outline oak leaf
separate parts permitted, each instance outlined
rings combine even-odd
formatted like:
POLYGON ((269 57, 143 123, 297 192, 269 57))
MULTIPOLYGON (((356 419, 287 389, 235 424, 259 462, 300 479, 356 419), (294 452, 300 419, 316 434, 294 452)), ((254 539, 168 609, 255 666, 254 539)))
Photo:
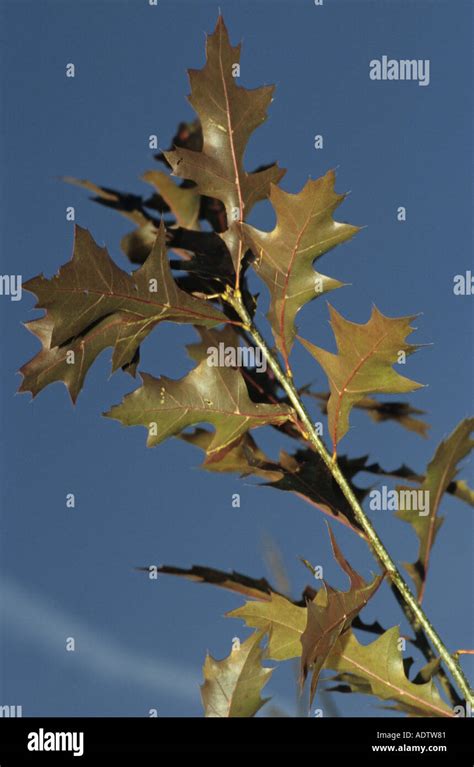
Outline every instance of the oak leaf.
MULTIPOLYGON (((425 438, 430 427, 428 423, 419 418, 413 417, 419 415, 423 415, 427 412, 413 407, 407 402, 379 401, 373 398, 366 397, 354 404, 354 408, 360 409, 366 411, 369 417, 377 423, 389 421, 394 421, 408 430, 416 433, 425 438)), ((330 396, 330 392, 312 392, 305 387, 302 391, 302 393, 319 401, 322 412, 327 413, 327 402, 330 396)))
POLYGON ((147 447, 153 447, 168 437, 179 434, 187 427, 199 423, 206 422, 216 427, 207 449, 208 460, 218 460, 237 444, 248 430, 265 425, 285 422, 292 414, 291 408, 286 405, 269 405, 254 403, 249 399, 246 385, 239 371, 231 368, 210 366, 205 358, 201 363, 182 379, 175 381, 164 377, 157 379, 146 373, 142 374, 143 386, 126 396, 121 404, 114 407, 105 415, 120 421, 124 425, 142 425, 148 429, 147 447))
POLYGON ((71 398, 75 401, 82 387, 87 370, 101 351, 110 346, 114 347, 112 366, 113 371, 133 363, 141 343, 157 324, 164 321, 199 324, 213 326, 227 320, 222 314, 207 303, 189 295, 177 286, 172 276, 166 254, 165 231, 162 223, 151 254, 145 264, 131 274, 120 269, 110 257, 106 249, 98 246, 87 230, 77 226, 72 260, 60 268, 58 274, 49 280, 41 275, 26 282, 24 287, 38 297, 36 308, 47 309, 44 316, 27 324, 27 328, 41 340, 43 347, 39 354, 23 366, 20 371, 24 377, 19 391, 30 391, 34 396, 48 384, 61 380, 68 388, 71 398))
POLYGON ((318 347, 301 338, 302 343, 323 368, 328 378, 330 386, 330 396, 327 407, 328 411, 328 422, 334 450, 339 442, 349 429, 349 415, 352 407, 370 393, 399 393, 411 391, 423 385, 398 374, 392 367, 402 355, 407 356, 419 349, 418 345, 408 344, 405 339, 414 329, 410 324, 415 317, 387 318, 374 305, 369 321, 364 324, 353 323, 347 320, 330 305, 331 324, 336 340, 338 353, 334 354, 318 347))
POLYGON ((265 632, 254 632, 246 641, 234 647, 228 657, 218 661, 207 654, 203 669, 205 682, 201 687, 201 694, 206 717, 220 718, 235 717, 253 717, 269 698, 261 699, 261 692, 271 676, 273 669, 263 667, 262 662, 266 655, 265 650, 259 647, 265 632))
POLYGON ((349 239, 359 231, 358 227, 333 220, 333 213, 345 198, 343 194, 337 194, 334 189, 335 176, 334 171, 329 171, 326 175, 316 180, 309 180, 299 194, 289 194, 272 183, 270 194, 270 200, 275 210, 277 222, 272 232, 260 231, 246 224, 242 227, 246 242, 254 253, 256 270, 268 286, 271 300, 268 316, 278 348, 287 366, 289 356, 295 337, 295 316, 304 305, 321 294, 342 286, 341 282, 321 274, 313 269, 314 261, 337 245, 349 239))
POLYGON ((432 549, 438 532, 444 520, 438 513, 439 507, 443 496, 457 476, 459 462, 469 454, 474 446, 474 442, 471 438, 471 434, 474 429, 474 418, 467 418, 461 422, 451 434, 438 446, 432 459, 428 465, 426 474, 421 485, 414 491, 405 487, 398 488, 400 504, 402 497, 401 492, 418 493, 427 493, 428 503, 427 513, 421 514, 418 505, 414 508, 400 509, 397 513, 397 517, 411 524, 419 540, 419 549, 416 563, 405 563, 405 567, 415 583, 419 601, 422 601, 425 590, 427 573, 432 549))
POLYGON ((350 582, 350 589, 346 592, 339 591, 323 582, 323 588, 319 591, 314 599, 307 604, 307 623, 301 638, 302 649, 300 679, 302 687, 310 671, 312 675, 310 691, 310 704, 314 698, 321 670, 326 660, 339 637, 350 627, 352 621, 365 606, 378 589, 383 579, 383 575, 378 576, 369 584, 354 570, 343 556, 330 529, 329 531, 334 556, 343 571, 348 575, 350 582))
POLYGON ((154 186, 162 198, 167 204, 174 215, 179 226, 191 229, 199 229, 200 196, 195 187, 183 187, 177 186, 170 176, 162 171, 150 170, 143 175, 142 179, 154 186))
POLYGON ((268 196, 270 183, 279 181, 285 172, 274 165, 258 172, 249 173, 245 171, 243 164, 244 151, 254 130, 265 121, 267 108, 272 100, 273 85, 251 90, 236 85, 235 71, 240 61, 240 45, 232 48, 223 18, 219 16, 214 33, 207 37, 206 54, 206 65, 200 70, 189 70, 191 89, 190 102, 199 117, 202 129, 203 143, 201 152, 179 147, 164 154, 175 175, 195 181, 199 193, 220 200, 225 206, 228 229, 224 238, 232 254, 235 268, 238 273, 243 253, 240 240, 240 233, 235 229, 250 211, 254 204, 268 196))
POLYGON ((454 716, 452 709, 443 701, 432 679, 424 683, 416 684, 407 678, 399 645, 400 637, 398 627, 393 627, 369 645, 361 645, 351 631, 347 631, 339 638, 325 664, 325 668, 334 670, 338 673, 334 680, 346 685, 348 690, 376 696, 382 700, 392 700, 396 702, 396 708, 413 716, 447 717, 454 716))

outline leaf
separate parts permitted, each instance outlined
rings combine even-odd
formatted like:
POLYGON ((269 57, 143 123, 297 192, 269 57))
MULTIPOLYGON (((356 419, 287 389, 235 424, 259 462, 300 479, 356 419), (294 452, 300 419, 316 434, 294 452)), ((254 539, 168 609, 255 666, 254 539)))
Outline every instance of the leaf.
POLYGON ((143 226, 149 222, 150 218, 143 208, 143 201, 140 196, 122 192, 105 187, 100 186, 91 181, 78 179, 68 176, 61 179, 64 182, 81 187, 93 192, 96 196, 93 200, 116 210, 139 226, 143 226))
MULTIPOLYGON (((100 353, 109 346, 114 346, 118 339, 121 328, 121 319, 114 315, 110 315, 99 322, 87 331, 61 346, 51 346, 51 340, 54 324, 48 316, 26 323, 26 327, 41 341, 42 347, 41 351, 27 363, 20 368, 20 372, 24 377, 19 389, 20 392, 31 392, 34 397, 49 384, 60 381, 66 385, 73 403, 75 403, 80 392, 89 368, 100 353), (73 364, 68 363, 68 359, 75 359, 73 364)), ((125 368, 134 378, 136 374, 136 364, 131 360, 125 368)))
POLYGON ((469 504, 469 505, 474 507, 474 490, 470 488, 464 480, 461 480, 450 483, 447 489, 447 492, 455 495, 455 496, 469 504))
POLYGON ((202 70, 189 70, 191 93, 189 100, 200 119, 203 137, 202 152, 179 147, 164 154, 175 175, 194 181, 197 185, 199 193, 222 201, 225 206, 229 230, 226 239, 233 256, 234 266, 238 272, 243 253, 236 227, 250 211, 256 202, 268 196, 270 182, 279 182, 284 172, 275 165, 259 172, 247 173, 243 166, 243 158, 246 147, 252 133, 266 118, 266 111, 272 99, 273 87, 267 86, 258 89, 250 90, 237 86, 233 68, 240 62, 240 45, 232 48, 223 19, 219 16, 214 33, 207 37, 206 54, 206 63, 202 70))
POLYGON ((322 349, 303 339, 300 339, 304 346, 320 364, 328 377, 331 392, 328 404, 328 421, 334 449, 347 432, 349 427, 349 415, 353 406, 371 392, 388 393, 399 393, 411 391, 423 385, 402 376, 393 370, 392 365, 396 363, 401 352, 408 356, 418 349, 418 346, 406 343, 405 339, 414 329, 410 324, 415 317, 387 318, 374 306, 369 321, 365 324, 358 324, 346 320, 330 305, 331 324, 337 344, 338 354, 334 354, 322 349))
POLYGON ((418 434, 424 438, 427 438, 427 433, 430 427, 423 419, 411 417, 415 415, 423 415, 425 411, 412 407, 408 402, 380 402, 372 398, 365 398, 359 402, 354 406, 360 409, 366 410, 370 418, 376 422, 383 422, 391 420, 395 421, 408 430, 418 434))
MULTIPOLYGON (((265 455, 258 447, 251 435, 247 433, 243 437, 241 441, 230 450, 218 461, 204 461, 201 468, 205 470, 220 473, 230 473, 235 472, 244 477, 250 474, 257 475, 272 481, 281 477, 281 472, 264 468, 267 459, 265 455)), ((181 439, 200 448, 207 453, 214 434, 206 429, 198 428, 191 433, 184 433, 180 434, 181 439)))
MULTIPOLYGON (((437 534, 444 520, 437 516, 440 503, 444 494, 457 475, 459 462, 469 454, 474 445, 471 434, 474 429, 474 418, 469 418, 460 422, 451 435, 441 442, 427 468, 426 475, 420 487, 411 492, 426 493, 429 500, 427 514, 420 514, 418 504, 416 509, 408 508, 399 510, 396 516, 412 525, 419 540, 419 548, 417 560, 414 564, 405 563, 406 568, 415 583, 419 601, 423 600, 431 551, 437 534)), ((399 487, 399 506, 404 502, 400 492, 408 489, 404 487, 399 487)))
POLYGON ((254 403, 249 399, 245 383, 239 371, 230 368, 209 366, 207 359, 203 361, 180 381, 174 381, 164 377, 157 379, 146 373, 142 374, 143 386, 126 396, 121 404, 114 407, 105 415, 120 421, 124 425, 142 425, 148 429, 147 447, 153 447, 168 437, 180 433, 183 429, 197 423, 208 422, 216 428, 207 450, 208 459, 219 459, 235 445, 249 429, 273 423, 283 423, 291 416, 292 410, 286 405, 277 406, 254 403))
MULTIPOLYGON (((350 469, 351 473, 351 478, 356 474, 360 472, 366 472, 371 474, 407 480, 416 483, 423 483, 425 479, 424 475, 419 475, 412 469, 404 464, 396 468, 391 470, 383 468, 379 463, 375 462, 371 464, 367 463, 368 456, 364 456, 350 459, 346 456, 341 455, 338 460, 342 471, 346 474, 350 469)), ((474 492, 463 479, 455 481, 451 481, 446 489, 447 493, 454 496, 468 504, 474 507, 474 492)), ((368 491, 355 488, 361 492, 365 493, 368 491)))
POLYGON ((230 349, 235 350, 240 344, 240 340, 236 332, 233 327, 227 324, 221 328, 212 330, 204 328, 196 327, 195 329, 201 339, 196 342, 186 345, 186 347, 189 357, 198 363, 209 358, 211 350, 219 349, 219 347, 223 348, 224 353, 230 349))
POLYGON ((154 223, 150 221, 144 225, 139 227, 126 235, 121 239, 120 246, 122 251, 133 264, 143 264, 151 253, 158 231, 154 223))
MULTIPOLYGON (((311 604, 317 607, 318 615, 326 616, 328 628, 337 611, 336 627, 339 633, 344 630, 357 613, 356 605, 360 611, 366 602, 375 592, 384 577, 379 576, 369 585, 353 570, 343 557, 335 541, 334 536, 330 533, 334 554, 341 567, 351 578, 351 590, 347 592, 338 592, 327 584, 315 594, 311 595, 312 601, 307 603, 307 607, 301 606, 278 593, 272 593, 270 600, 260 601, 248 601, 242 606, 226 614, 229 617, 242 618, 249 627, 260 629, 269 628, 268 657, 274 660, 284 660, 301 656, 302 652, 306 652, 305 664, 310 655, 311 642, 315 637, 308 610, 311 604), (349 609, 344 618, 336 609, 336 603, 349 609), (306 649, 302 642, 305 634, 306 649)), ((313 642, 313 649, 317 649, 313 642)))
POLYGON ((346 592, 339 591, 324 583, 314 600, 307 602, 307 623, 301 638, 302 650, 300 676, 300 683, 302 687, 309 673, 312 672, 312 676, 310 692, 310 705, 314 698, 320 673, 326 659, 330 653, 340 635, 349 628, 353 619, 363 608, 378 589, 383 579, 383 575, 378 576, 369 584, 354 570, 344 558, 330 529, 329 531, 334 556, 339 565, 350 578, 350 589, 346 592))
POLYGON ((428 716, 435 717, 454 716, 453 711, 442 699, 432 679, 422 684, 415 684, 407 679, 399 646, 399 627, 393 627, 369 645, 361 645, 351 631, 347 631, 339 638, 325 664, 325 668, 332 669, 339 673, 333 680, 347 684, 351 691, 377 696, 380 700, 394 700, 397 704, 396 709, 417 716, 428 716))
POLYGON ((244 643, 232 650, 229 656, 221 661, 217 661, 207 654, 203 669, 205 682, 201 687, 201 693, 206 717, 253 717, 268 699, 261 699, 261 692, 274 670, 262 667, 262 661, 266 656, 265 651, 259 647, 265 632, 254 632, 244 643))
POLYGON ((19 391, 30 391, 34 396, 48 384, 60 380, 65 383, 74 403, 82 387, 87 370, 101 351, 110 346, 114 347, 112 367, 113 371, 134 361, 139 345, 154 327, 162 321, 214 325, 227 320, 224 316, 208 304, 193 297, 178 288, 171 274, 166 256, 165 231, 162 223, 152 252, 144 265, 131 275, 122 270, 112 261, 106 249, 98 246, 87 230, 76 226, 73 259, 59 269, 58 274, 49 280, 42 275, 28 281, 24 287, 38 297, 36 308, 47 309, 46 315, 27 324, 27 328, 41 340, 44 349, 20 370, 24 378, 19 391))
MULTIPOLYGON (((256 579, 242 574, 235 571, 227 572, 208 567, 196 565, 189 569, 166 565, 163 565, 156 568, 157 573, 182 577, 198 583, 204 583, 227 589, 235 593, 242 594, 257 599, 266 600, 270 600, 272 593, 278 593, 265 578, 256 579)), ((136 570, 143 572, 150 573, 150 567, 140 567, 136 570)))
POLYGON ((247 626, 259 629, 265 629, 269 624, 270 628, 268 647, 268 658, 275 660, 285 660, 301 656, 301 637, 305 628, 307 617, 307 611, 305 607, 298 606, 282 595, 272 592, 270 601, 248 601, 243 606, 226 613, 226 617, 242 618, 247 626))
POLYGON ((337 245, 349 239, 360 230, 356 227, 335 221, 332 216, 335 210, 346 197, 334 192, 335 172, 330 170, 325 176, 316 180, 309 180, 299 194, 289 194, 272 183, 270 197, 278 221, 272 232, 262 232, 248 225, 243 226, 246 241, 256 257, 255 268, 270 290, 271 302, 268 316, 277 346, 283 357, 287 368, 289 355, 295 338, 295 317, 299 310, 307 303, 321 294, 342 286, 341 282, 318 273, 313 268, 313 261, 337 245))
MULTIPOLYGON (((282 476, 268 483, 268 486, 284 491, 291 491, 310 503, 335 520, 344 524, 363 537, 363 531, 354 515, 351 507, 334 478, 320 456, 312 450, 298 450, 292 456, 281 452, 279 463, 259 463, 260 469, 277 471, 279 467, 282 476)), ((351 481, 353 476, 360 470, 360 459, 351 460, 341 457, 340 462, 340 467, 349 482, 355 495, 361 503, 368 492, 356 486, 351 481)))
MULTIPOLYGON (((393 420, 408 430, 416 433, 425 438, 430 427, 427 423, 420 419, 411 416, 425 414, 425 411, 412 407, 408 402, 393 402, 391 401, 381 402, 372 398, 367 397, 362 399, 354 405, 355 408, 365 410, 371 419, 376 422, 383 422, 393 420)), ((320 405, 322 412, 327 413, 327 402, 330 396, 330 392, 312 392, 304 389, 303 393, 320 401, 320 405)))
MULTIPOLYGON (((306 609, 306 603, 308 599, 314 599, 317 592, 311 586, 306 586, 301 599, 297 601, 289 600, 287 596, 273 587, 265 578, 257 579, 234 571, 228 572, 204 566, 194 565, 190 570, 170 565, 163 565, 155 568, 157 573, 182 577, 198 583, 205 583, 226 589, 236 593, 243 594, 258 600, 271 601, 274 595, 280 596, 295 606, 306 609)), ((366 624, 360 625, 361 630, 378 632, 378 624, 375 623, 371 625, 366 624)), ((150 574, 150 566, 134 568, 138 571, 150 574)), ((304 617, 301 632, 304 627, 304 617)))
POLYGON ((142 177, 143 180, 153 185, 160 195, 165 201, 176 218, 178 225, 190 229, 199 229, 198 223, 200 206, 200 196, 195 187, 186 188, 178 186, 173 182, 169 175, 161 171, 153 170, 146 172, 142 177))

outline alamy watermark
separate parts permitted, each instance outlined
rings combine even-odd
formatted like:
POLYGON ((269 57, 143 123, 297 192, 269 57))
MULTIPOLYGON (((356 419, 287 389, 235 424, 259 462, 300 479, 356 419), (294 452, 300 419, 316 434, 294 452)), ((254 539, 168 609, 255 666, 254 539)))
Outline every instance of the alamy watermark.
POLYGON ((40 752, 47 751, 45 752, 55 751, 66 752, 64 751, 72 752, 74 757, 84 755, 84 732, 60 732, 46 731, 43 727, 37 731, 31 731, 28 735, 28 742, 27 747, 29 751, 40 752))
POLYGON ((22 297, 22 275, 2 275, 0 277, 0 296, 9 296, 11 301, 19 301, 22 297))
POLYGON ((369 494, 369 509, 377 511, 381 510, 390 511, 415 511, 421 516, 427 516, 430 510, 429 495, 429 490, 410 489, 391 490, 385 485, 378 489, 371 490, 369 494))
POLYGON ((369 76, 371 80, 378 81, 417 81, 419 86, 428 86, 430 82, 430 59, 403 59, 399 60, 395 59, 389 59, 387 55, 383 55, 380 59, 374 59, 369 62, 369 76))
POLYGON ((211 367, 243 367, 254 368, 258 372, 265 372, 267 368, 267 362, 262 350, 260 347, 234 346, 227 346, 222 341, 216 346, 207 347, 207 364, 211 367))

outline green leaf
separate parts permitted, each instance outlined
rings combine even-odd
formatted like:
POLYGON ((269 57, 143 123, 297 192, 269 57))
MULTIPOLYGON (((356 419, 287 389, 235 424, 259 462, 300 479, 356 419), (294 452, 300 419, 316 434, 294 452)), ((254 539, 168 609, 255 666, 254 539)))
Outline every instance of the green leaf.
POLYGON ((333 553, 336 560, 350 579, 350 589, 346 592, 341 592, 324 583, 314 600, 307 602, 307 623, 301 638, 302 649, 300 677, 300 684, 303 686, 310 670, 312 674, 310 693, 310 705, 314 698, 321 670, 327 658, 340 635, 350 627, 352 621, 364 607, 380 586, 384 576, 378 576, 369 584, 354 570, 344 558, 330 529, 329 531, 333 553))
POLYGON ((270 625, 268 648, 268 658, 275 660, 284 660, 301 656, 301 638, 307 622, 307 611, 305 607, 298 606, 280 594, 272 593, 270 601, 248 601, 243 606, 226 613, 226 617, 242 618, 247 626, 259 629, 264 629, 270 625))
POLYGON ((351 691, 377 696, 380 700, 393 700, 397 702, 396 709, 412 715, 437 717, 454 716, 453 712, 440 696, 433 680, 418 684, 411 682, 406 676, 399 644, 399 627, 393 627, 369 645, 361 645, 351 631, 347 631, 338 639, 324 667, 338 672, 334 680, 347 685, 351 691))
MULTIPOLYGON (((205 470, 220 473, 239 473, 242 478, 251 474, 270 480, 277 480, 282 476, 280 471, 265 468, 267 459, 265 455, 260 449, 251 435, 247 433, 243 437, 241 441, 224 455, 220 460, 204 461, 201 468, 205 470)), ((191 433, 182 433, 179 438, 202 449, 206 454, 213 439, 213 433, 205 429, 197 428, 191 433)))
POLYGON ((218 661, 207 654, 203 669, 205 682, 201 687, 201 693, 206 717, 253 717, 269 699, 261 699, 261 692, 274 670, 262 667, 262 661, 266 656, 265 650, 259 647, 265 632, 254 632, 244 643, 232 650, 228 658, 218 661))
POLYGON ((219 16, 214 33, 207 37, 206 63, 202 70, 189 70, 191 86, 190 102, 200 119, 203 136, 203 151, 193 151, 179 147, 165 155, 175 175, 194 181, 197 185, 199 193, 222 201, 225 206, 229 230, 225 238, 233 257, 234 265, 238 272, 243 253, 236 227, 250 211, 256 202, 268 196, 270 183, 279 181, 285 172, 274 165, 258 172, 247 173, 243 166, 244 151, 254 130, 265 121, 267 108, 271 101, 274 88, 270 86, 249 90, 238 86, 233 73, 240 60, 240 45, 232 48, 223 18, 219 16))
POLYGON ((330 533, 334 556, 351 581, 351 589, 347 592, 338 592, 327 584, 317 592, 311 601, 307 602, 307 607, 299 606, 279 593, 272 593, 270 600, 260 601, 248 601, 242 606, 228 613, 227 617, 243 618, 247 626, 259 629, 269 628, 268 657, 275 660, 283 660, 299 657, 304 653, 303 678, 306 674, 310 665, 323 655, 322 645, 318 645, 318 638, 322 640, 332 631, 331 624, 334 620, 335 639, 343 631, 375 592, 383 579, 380 575, 369 585, 353 570, 343 557, 331 532, 330 533), (319 623, 319 629, 316 625, 316 616, 319 623))
POLYGON ((399 393, 411 391, 423 385, 402 376, 393 370, 392 366, 397 362, 401 353, 407 356, 417 350, 419 346, 406 343, 405 339, 414 329, 410 324, 415 317, 387 318, 374 305, 369 321, 365 324, 358 324, 346 320, 330 305, 331 324, 337 344, 338 354, 334 354, 322 349, 301 338, 302 343, 323 368, 328 378, 330 386, 330 397, 328 403, 328 422, 334 449, 349 429, 349 415, 353 406, 371 392, 388 393, 399 393))
POLYGON ((332 214, 346 197, 334 192, 335 172, 330 170, 325 176, 316 180, 309 180, 299 194, 289 194, 272 183, 270 197, 278 221, 272 232, 262 232, 248 225, 243 225, 246 241, 256 257, 255 268, 269 288, 271 300, 268 318, 271 325, 277 346, 288 367, 288 360, 295 337, 295 317, 299 310, 308 302, 320 295, 343 285, 343 283, 316 272, 313 268, 313 261, 337 245, 349 239, 359 231, 358 227, 336 222, 332 214))
POLYGON ((47 385, 55 381, 64 381, 74 402, 82 387, 87 370, 101 351, 110 346, 114 347, 112 366, 113 371, 134 361, 140 344, 156 325, 163 321, 202 324, 211 326, 227 321, 223 315, 207 303, 191 296, 178 288, 172 276, 166 255, 165 231, 162 223, 151 254, 143 266, 130 275, 118 267, 110 257, 106 249, 98 246, 87 230, 77 226, 72 260, 60 268, 58 274, 49 280, 42 275, 28 281, 24 287, 38 297, 36 308, 47 309, 46 315, 26 325, 41 341, 44 349, 20 370, 24 378, 19 391, 30 391, 34 396, 47 385))
POLYGON ((290 418, 292 411, 287 405, 269 405, 254 403, 250 400, 245 383, 239 371, 231 368, 208 365, 208 360, 204 360, 180 381, 174 381, 164 377, 157 379, 147 374, 142 374, 143 386, 126 396, 121 404, 112 408, 105 416, 118 420, 124 425, 142 425, 148 429, 147 447, 153 447, 168 437, 179 433, 188 426, 203 422, 211 423, 216 428, 207 450, 208 459, 218 460, 241 440, 244 434, 250 429, 269 424, 283 423, 290 418))
POLYGON ((165 201, 176 218, 177 224, 180 226, 191 229, 199 229, 200 196, 195 187, 185 188, 177 186, 170 176, 162 171, 150 170, 143 175, 142 179, 154 186, 157 191, 165 201))
POLYGON ((471 506, 474 507, 474 490, 469 487, 465 480, 459 480, 450 484, 447 489, 447 492, 451 493, 471 506))
POLYGON ((435 539, 444 519, 438 516, 438 511, 443 495, 458 474, 458 465, 470 452, 474 445, 471 434, 474 429, 474 418, 469 418, 460 422, 451 435, 441 442, 427 468, 426 476, 420 487, 414 490, 404 487, 398 488, 400 503, 402 503, 401 491, 420 493, 426 493, 429 500, 427 513, 421 515, 417 503, 416 508, 400 509, 397 513, 397 517, 411 524, 419 540, 419 548, 417 560, 414 564, 405 563, 406 568, 415 583, 419 600, 423 600, 431 552, 435 539))

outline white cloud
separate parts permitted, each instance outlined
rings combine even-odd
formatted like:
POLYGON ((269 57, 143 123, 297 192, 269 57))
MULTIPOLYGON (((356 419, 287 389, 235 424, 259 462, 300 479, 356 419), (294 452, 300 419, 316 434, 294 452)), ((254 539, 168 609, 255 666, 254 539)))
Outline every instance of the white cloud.
POLYGON ((131 650, 107 634, 91 628, 71 614, 52 605, 50 601, 24 588, 15 581, 3 577, 0 581, 0 597, 1 619, 3 623, 38 645, 42 645, 45 650, 59 655, 59 650, 63 651, 66 662, 68 654, 65 649, 66 637, 74 637, 76 641, 75 663, 81 663, 85 670, 111 680, 128 683, 184 701, 196 703, 199 699, 198 685, 202 681, 195 670, 153 657, 146 657, 131 650))

